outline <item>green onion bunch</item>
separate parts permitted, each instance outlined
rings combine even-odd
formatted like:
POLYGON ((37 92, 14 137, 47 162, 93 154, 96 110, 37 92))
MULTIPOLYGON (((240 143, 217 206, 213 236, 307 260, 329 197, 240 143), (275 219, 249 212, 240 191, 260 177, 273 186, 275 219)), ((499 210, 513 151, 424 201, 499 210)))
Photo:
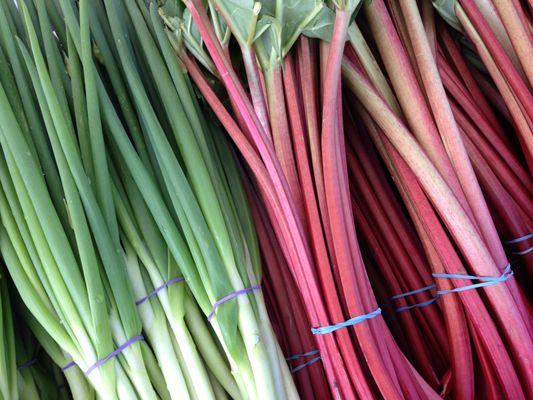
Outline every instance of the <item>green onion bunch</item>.
POLYGON ((4 268, 2 268, 0 278, 0 356, 0 399, 18 398, 17 372, 17 368, 14 325, 12 308, 7 286, 4 268))
POLYGON ((69 390, 65 382, 65 377, 58 366, 50 356, 50 351, 59 350, 57 345, 45 348, 33 333, 28 318, 33 318, 24 308, 15 292, 8 287, 8 277, 4 266, 0 264, 0 332, 1 336, 0 347, 0 399, 4 400, 15 399, 41 399, 46 400, 69 399, 69 390))
POLYGON ((260 286, 261 276, 260 256, 254 227, 233 150, 200 102, 167 36, 155 5, 133 0, 17 0, 0 0, 0 252, 24 305, 26 323, 54 363, 62 369, 74 398, 133 399, 282 399, 299 397, 270 324, 260 286))

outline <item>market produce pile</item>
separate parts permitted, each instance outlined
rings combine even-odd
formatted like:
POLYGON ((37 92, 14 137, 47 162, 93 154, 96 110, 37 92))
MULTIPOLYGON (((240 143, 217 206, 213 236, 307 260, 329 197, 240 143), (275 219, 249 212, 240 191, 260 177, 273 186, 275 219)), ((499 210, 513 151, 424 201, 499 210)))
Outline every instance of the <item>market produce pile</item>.
POLYGON ((533 39, 531 3, 520 0, 271 0, 0 0, 0 400, 29 399, 407 399, 533 399, 533 341, 532 337, 533 219, 533 39))

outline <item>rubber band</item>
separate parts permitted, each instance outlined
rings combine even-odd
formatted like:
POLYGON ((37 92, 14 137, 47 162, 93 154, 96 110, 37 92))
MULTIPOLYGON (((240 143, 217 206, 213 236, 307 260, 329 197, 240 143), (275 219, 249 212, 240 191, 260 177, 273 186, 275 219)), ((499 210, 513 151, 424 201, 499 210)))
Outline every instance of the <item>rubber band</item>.
POLYGON ((324 326, 315 328, 311 328, 311 332, 315 335, 322 334, 327 334, 335 331, 342 328, 358 324, 367 320, 375 317, 381 314, 381 308, 378 308, 370 313, 354 317, 346 321, 332 325, 324 326))
POLYGON ((213 317, 218 306, 234 298, 252 291, 257 290, 261 288, 261 284, 258 284, 251 287, 235 291, 235 292, 229 294, 218 300, 213 304, 212 309, 207 318, 209 322, 213 317))
POLYGON ((395 300, 397 299, 407 297, 416 294, 431 290, 436 288, 436 285, 431 285, 415 290, 400 294, 395 295, 390 298, 391 300, 395 300))
POLYGON ((476 276, 464 274, 432 274, 434 278, 457 279, 461 279, 482 281, 482 282, 474 284, 458 287, 453 289, 441 290, 436 292, 438 296, 450 293, 459 292, 485 287, 497 284, 505 281, 515 274, 514 273, 511 268, 510 262, 506 267, 503 273, 498 277, 480 276, 476 276))
POLYGON ((105 357, 99 360, 85 371, 85 376, 89 375, 92 371, 118 355, 128 347, 140 340, 144 340, 144 337, 142 335, 138 335, 129 340, 123 344, 111 353, 105 357))
POLYGON ((286 358, 286 361, 289 361, 298 359, 310 356, 315 355, 319 353, 319 350, 314 350, 304 353, 292 355, 286 358))
POLYGON ((510 252, 514 255, 518 255, 521 256, 529 254, 533 249, 533 246, 530 246, 529 248, 523 251, 515 252, 510 252))
POLYGON ((37 358, 33 358, 35 359, 31 359, 22 364, 18 366, 17 365, 17 370, 21 370, 22 369, 27 368, 37 363, 37 358))
POLYGON ((320 358, 322 357, 318 356, 304 363, 297 366, 290 370, 291 373, 293 374, 314 363, 322 359, 320 358))
POLYGON ((409 310, 416 308, 419 308, 431 305, 432 304, 436 301, 438 300, 439 295, 436 295, 436 296, 426 301, 411 305, 404 306, 396 308, 396 312, 401 312, 409 310))
POLYGON ((73 361, 68 362, 65 366, 61 368, 61 372, 62 370, 63 372, 76 365, 77 364, 73 361))
POLYGON ((504 243, 508 244, 512 244, 517 243, 528 240, 528 239, 533 238, 533 233, 530 233, 525 235, 508 241, 504 241, 504 243))
MULTIPOLYGON (((431 290, 436 289, 436 285, 432 284, 434 285, 429 285, 425 287, 407 292, 400 294, 395 295, 390 298, 390 300, 395 300, 406 297, 425 292, 431 290)), ((436 301, 438 297, 436 296, 426 301, 411 305, 402 306, 394 309, 396 312, 400 312, 423 307, 430 305, 436 301)))
POLYGON ((182 277, 175 277, 170 280, 164 283, 158 287, 156 288, 148 294, 135 302, 136 305, 139 305, 143 303, 150 298, 158 294, 158 292, 162 290, 175 283, 177 283, 184 280, 184 278, 182 277))

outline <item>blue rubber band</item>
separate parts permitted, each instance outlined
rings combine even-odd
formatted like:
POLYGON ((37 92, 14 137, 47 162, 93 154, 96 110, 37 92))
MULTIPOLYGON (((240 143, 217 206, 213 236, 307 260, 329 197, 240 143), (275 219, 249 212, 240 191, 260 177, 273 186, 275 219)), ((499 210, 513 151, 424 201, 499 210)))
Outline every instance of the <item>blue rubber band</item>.
POLYGON ((139 305, 143 303, 150 298, 158 294, 158 292, 173 284, 184 280, 184 278, 182 277, 175 277, 156 288, 148 294, 134 303, 137 305, 139 305))
POLYGON ((415 290, 400 294, 395 295, 390 298, 391 300, 395 300, 401 298, 407 297, 412 295, 420 293, 434 289, 436 289, 436 285, 431 285, 415 290))
MULTIPOLYGON (((401 307, 395 308, 395 312, 401 312, 413 309, 418 308, 424 307, 433 304, 437 300, 438 296, 436 296, 428 300, 416 304, 403 306, 401 307)), ((401 294, 395 295, 390 298, 391 300, 395 300, 406 297, 425 292, 431 290, 436 289, 436 285, 428 285, 428 286, 401 294)))
POLYGON ((426 301, 418 303, 413 305, 409 305, 396 308, 396 312, 401 312, 409 310, 416 308, 419 308, 431 305, 432 304, 436 301, 438 300, 438 295, 426 301))
POLYGON ((77 364, 73 361, 71 361, 68 363, 63 367, 61 369, 63 372, 76 365, 77 364))
POLYGON ((304 363, 297 366, 290 370, 291 373, 293 374, 314 363, 322 359, 320 358, 322 357, 318 356, 304 363))
POLYGON ((513 239, 508 241, 504 241, 504 243, 508 244, 512 244, 517 243, 528 240, 531 238, 533 238, 533 233, 528 233, 530 234, 527 234, 518 238, 513 239))
POLYGON ((529 254, 532 250, 533 252, 533 246, 530 246, 529 248, 523 251, 516 252, 512 252, 513 255, 517 255, 521 256, 529 254))
POLYGON ((119 355, 123 351, 130 346, 140 340, 144 340, 144 337, 141 335, 137 335, 120 346, 115 350, 104 358, 100 359, 86 370, 84 373, 87 376, 95 369, 99 367, 111 359, 119 355))
POLYGON ((346 321, 332 325, 324 326, 315 328, 311 328, 311 332, 315 335, 322 334, 327 334, 335 331, 342 328, 358 324, 367 320, 375 317, 381 314, 381 308, 378 308, 370 313, 354 317, 346 321))
POLYGON ((462 274, 432 274, 434 278, 457 279, 476 280, 482 282, 469 285, 459 287, 452 289, 436 291, 438 296, 450 293, 459 292, 485 287, 497 284, 505 281, 515 274, 514 273, 511 268, 510 262, 506 267, 503 273, 498 277, 477 276, 462 274))
POLYGON ((27 368, 37 363, 37 358, 35 358, 30 360, 29 360, 22 364, 18 366, 17 365, 17 370, 21 370, 22 369, 27 368))
POLYGON ((216 309, 222 304, 228 301, 241 295, 246 294, 252 291, 261 289, 261 286, 262 285, 258 284, 251 287, 241 289, 229 294, 218 300, 213 304, 212 309, 207 318, 209 322, 212 319, 215 314, 216 309))
POLYGON ((313 350, 305 353, 297 354, 295 354, 290 356, 286 358, 286 361, 289 361, 298 359, 306 357, 315 355, 319 353, 319 350, 313 350))

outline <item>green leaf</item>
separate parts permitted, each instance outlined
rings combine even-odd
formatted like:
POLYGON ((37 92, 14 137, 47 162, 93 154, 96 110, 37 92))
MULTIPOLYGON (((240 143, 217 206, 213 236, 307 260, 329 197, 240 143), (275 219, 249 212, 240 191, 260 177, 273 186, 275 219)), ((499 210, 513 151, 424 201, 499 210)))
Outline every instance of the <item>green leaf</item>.
POLYGON ((316 15, 307 25, 303 30, 303 34, 309 37, 314 38, 318 38, 325 41, 330 41, 332 35, 335 16, 334 11, 327 7, 322 7, 320 11, 316 15))
MULTIPOLYGON (((333 24, 335 17, 334 11, 327 7, 323 0, 286 0, 274 1, 263 2, 254 40, 258 57, 264 70, 270 68, 281 63, 283 58, 289 51, 301 34, 326 40, 331 39, 333 24)), ((360 1, 354 0, 354 9, 360 1)))
POLYGON ((191 54, 205 67, 213 74, 216 74, 216 69, 213 64, 203 45, 203 41, 195 23, 193 22, 192 17, 188 9, 183 11, 183 18, 178 21, 175 17, 174 24, 179 22, 179 28, 175 31, 179 40, 181 39, 191 54))
POLYGON ((282 62, 283 57, 282 44, 282 26, 280 20, 274 17, 265 14, 259 21, 257 25, 256 35, 254 38, 254 42, 259 60, 263 68, 267 69, 282 62))
POLYGON ((461 25, 456 15, 455 11, 455 7, 457 3, 457 0, 433 0, 432 2, 434 7, 439 13, 444 20, 451 26, 458 31, 462 31, 461 25))
POLYGON ((225 21, 240 44, 251 44, 252 38, 255 36, 256 26, 259 14, 261 10, 261 3, 250 0, 213 0, 215 6, 223 16, 225 21))
POLYGON ((209 10, 209 15, 211 19, 213 26, 221 44, 224 46, 227 44, 231 36, 231 31, 222 17, 218 12, 215 7, 213 3, 209 2, 208 4, 209 10))
POLYGON ((182 14, 184 7, 182 1, 178 0, 166 0, 159 8, 159 12, 161 15, 172 16, 180 17, 182 14))
POLYGON ((282 35, 282 43, 284 54, 287 54, 290 49, 297 39, 311 22, 315 19, 322 9, 327 8, 322 0, 284 0, 283 5, 283 9, 282 24, 283 28, 282 35))

